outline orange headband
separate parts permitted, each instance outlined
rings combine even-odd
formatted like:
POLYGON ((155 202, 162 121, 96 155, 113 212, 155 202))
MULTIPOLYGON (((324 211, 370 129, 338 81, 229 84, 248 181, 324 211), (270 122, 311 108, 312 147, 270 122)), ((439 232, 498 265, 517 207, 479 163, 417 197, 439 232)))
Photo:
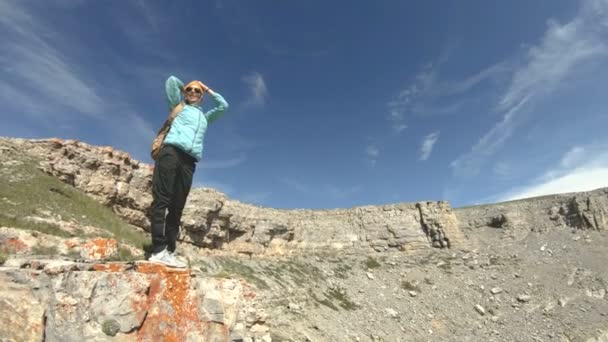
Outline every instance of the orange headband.
POLYGON ((184 88, 185 89, 191 86, 195 86, 199 88, 204 91, 205 90, 205 86, 204 88, 203 83, 197 80, 194 80, 185 85, 184 88))

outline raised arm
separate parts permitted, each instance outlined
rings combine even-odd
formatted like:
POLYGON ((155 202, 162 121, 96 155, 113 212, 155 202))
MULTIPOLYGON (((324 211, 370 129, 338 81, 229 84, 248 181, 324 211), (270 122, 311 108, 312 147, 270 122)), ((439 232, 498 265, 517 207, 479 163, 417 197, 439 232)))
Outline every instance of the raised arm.
POLYGON ((182 97, 181 90, 184 84, 180 79, 174 76, 170 76, 165 83, 165 88, 169 109, 171 110, 178 104, 182 101, 182 97))
POLYGON ((229 106, 226 100, 218 93, 211 90, 207 88, 208 93, 213 97, 216 107, 205 113, 208 122, 211 123, 217 119, 227 110, 229 106))

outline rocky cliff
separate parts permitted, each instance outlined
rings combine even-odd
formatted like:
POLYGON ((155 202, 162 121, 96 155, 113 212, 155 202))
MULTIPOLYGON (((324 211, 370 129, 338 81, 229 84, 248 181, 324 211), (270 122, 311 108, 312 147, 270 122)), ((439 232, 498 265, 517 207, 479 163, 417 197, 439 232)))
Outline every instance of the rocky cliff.
POLYGON ((212 189, 193 189, 185 211, 180 254, 190 262, 187 271, 172 270, 145 262, 138 236, 150 228, 147 213, 150 202, 151 166, 132 159, 128 154, 106 147, 92 146, 79 141, 0 139, 0 209, 0 312, 7 322, 0 327, 1 340, 88 341, 545 341, 575 341, 596 342, 608 340, 608 236, 607 232, 608 189, 455 209, 446 202, 422 202, 328 210, 278 210, 238 202, 212 189), (47 177, 37 183, 44 208, 29 208, 34 198, 12 194, 32 183, 38 173, 47 177), (107 217, 107 213, 77 196, 82 192, 129 224, 124 227, 107 217), (59 208, 75 203, 90 208, 85 212, 59 208), (106 218, 95 221, 88 217, 97 214, 106 218))
MULTIPOLYGON (((391 249, 402 250, 432 247, 444 248, 461 243, 462 237, 457 226, 456 218, 449 204, 445 202, 426 202, 318 211, 306 210, 281 210, 257 207, 229 199, 222 193, 209 189, 192 189, 183 217, 184 240, 198 246, 254 254, 283 254, 301 250, 311 250, 329 248, 340 249, 344 248, 381 251, 391 249)), ((143 229, 149 229, 148 209, 152 200, 151 195, 152 166, 132 159, 128 154, 106 147, 96 147, 78 141, 46 140, 25 140, 17 139, 3 144, 4 154, 26 152, 38 158, 42 170, 83 191, 110 208, 128 222, 143 229)))

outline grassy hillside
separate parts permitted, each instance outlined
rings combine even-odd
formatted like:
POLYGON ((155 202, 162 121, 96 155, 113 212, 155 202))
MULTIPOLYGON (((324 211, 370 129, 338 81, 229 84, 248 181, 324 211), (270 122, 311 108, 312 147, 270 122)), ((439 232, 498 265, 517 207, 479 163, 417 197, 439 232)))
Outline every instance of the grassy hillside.
POLYGON ((71 236, 90 237, 83 231, 69 232, 61 229, 59 225, 53 222, 42 222, 31 218, 40 217, 46 218, 50 217, 57 221, 72 222, 80 226, 92 226, 102 229, 104 237, 112 237, 123 243, 142 248, 149 240, 148 236, 125 223, 108 208, 103 206, 82 192, 43 172, 37 168, 37 161, 28 156, 23 155, 11 148, 1 148, 0 153, 0 226, 5 226, 43 232, 49 234, 65 237, 71 236))

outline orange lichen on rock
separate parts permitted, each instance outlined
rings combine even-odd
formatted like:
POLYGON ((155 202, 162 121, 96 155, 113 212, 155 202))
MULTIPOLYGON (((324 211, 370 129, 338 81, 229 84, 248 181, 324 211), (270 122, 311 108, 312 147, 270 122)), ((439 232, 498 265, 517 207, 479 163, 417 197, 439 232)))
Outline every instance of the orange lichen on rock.
MULTIPOLYGON (((203 336, 202 325, 198 309, 198 299, 190 284, 191 276, 189 270, 172 269, 162 265, 144 262, 137 264, 136 271, 152 275, 148 297, 148 302, 138 304, 148 306, 147 317, 138 332, 139 340, 147 340, 161 337, 163 341, 173 342, 186 340, 188 335, 193 336, 203 336)), ((134 309, 142 311, 139 307, 134 309)))
POLYGON ((14 253, 22 253, 26 252, 30 250, 30 247, 25 243, 19 239, 17 238, 10 238, 6 240, 6 245, 5 247, 9 252, 14 253))
POLYGON ((118 245, 117 241, 113 239, 96 238, 89 241, 81 246, 81 256, 87 259, 98 260, 104 259, 108 257, 117 253, 118 249, 118 245))

